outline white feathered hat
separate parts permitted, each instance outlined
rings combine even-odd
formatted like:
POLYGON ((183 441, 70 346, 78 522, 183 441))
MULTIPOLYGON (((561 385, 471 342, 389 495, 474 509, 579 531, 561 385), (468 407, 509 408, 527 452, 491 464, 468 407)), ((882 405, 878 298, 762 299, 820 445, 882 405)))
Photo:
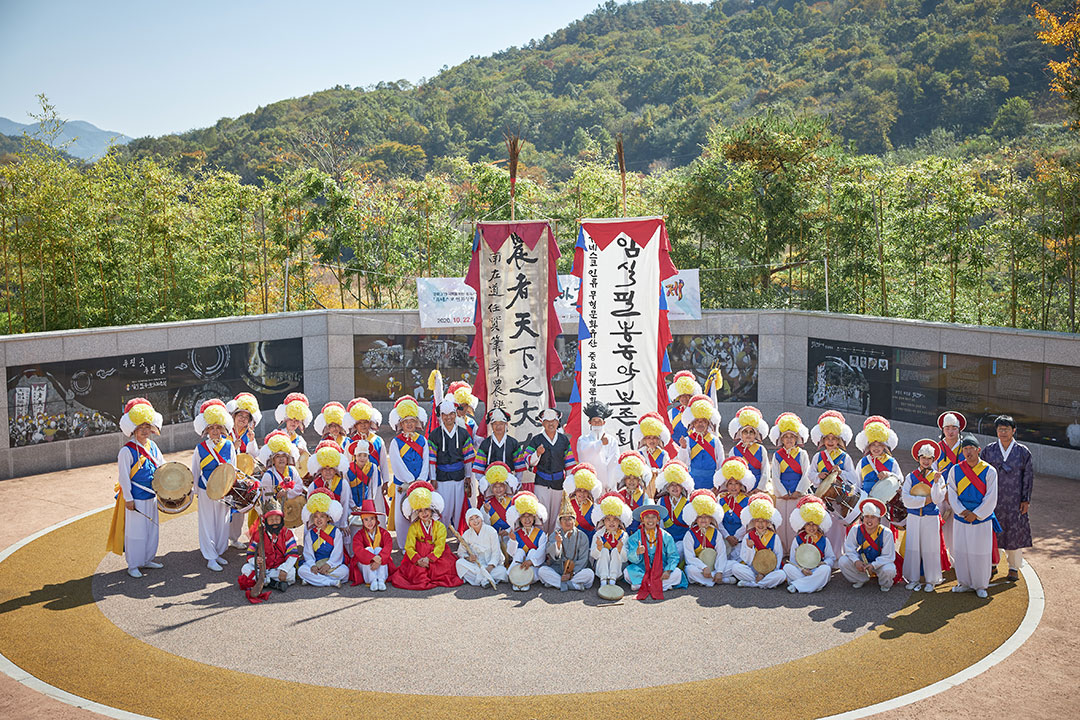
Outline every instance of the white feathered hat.
POLYGON ((698 517, 704 515, 712 517, 716 522, 718 527, 722 525, 724 512, 723 507, 717 501, 715 496, 709 489, 698 489, 691 493, 689 499, 682 511, 682 519, 688 526, 692 526, 698 517))
POLYGON ((789 524, 796 534, 801 531, 807 522, 812 522, 817 524, 823 534, 828 532, 833 522, 823 500, 814 495, 807 495, 800 499, 789 517, 789 524))
POLYGON ((718 428, 721 421, 721 415, 710 397, 706 395, 699 394, 693 397, 681 416, 683 424, 688 428, 695 419, 708 419, 710 423, 714 428, 718 428))
POLYGON ((520 491, 513 496, 510 506, 507 511, 506 520, 511 528, 516 528, 521 514, 532 514, 537 518, 537 525, 543 526, 547 519, 547 509, 538 499, 535 494, 527 491, 520 491))
POLYGON ((193 425, 197 434, 202 435, 208 426, 215 425, 223 426, 228 431, 233 430, 233 420, 227 409, 224 402, 215 398, 203 402, 196 417, 194 418, 193 425))
POLYGON ((862 429, 855 438, 855 444, 859 450, 865 452, 869 444, 873 442, 883 442, 891 451, 898 445, 898 437, 892 429, 888 420, 881 416, 875 415, 867 418, 862 429))
POLYGON ((346 409, 353 421, 353 425, 359 421, 366 420, 370 421, 376 425, 382 425, 382 415, 371 403, 367 398, 359 397, 350 401, 346 407, 346 409))
POLYGON ((727 481, 733 479, 738 480, 742 485, 745 492, 749 492, 755 485, 756 479, 749 467, 747 462, 742 456, 731 456, 723 460, 720 470, 724 485, 726 485, 727 481))
POLYGON ((401 421, 406 418, 411 417, 417 418, 422 426, 427 423, 427 413, 420 405, 412 395, 405 395, 398 398, 395 402, 394 406, 389 415, 388 421, 391 428, 396 431, 401 421))
POLYGON ((489 464, 485 470, 484 475, 479 479, 478 486, 480 492, 487 493, 490 487, 495 484, 502 483, 506 484, 508 489, 511 493, 517 490, 519 483, 517 478, 510 467, 505 463, 500 461, 496 461, 489 464))
POLYGON ((822 413, 818 418, 817 424, 812 428, 810 436, 813 443, 819 446, 823 437, 830 434, 838 437, 845 446, 852 440, 852 430, 846 423, 844 415, 840 411, 830 410, 822 413))
POLYGON ((776 422, 769 432, 769 439, 775 445, 779 445, 780 437, 787 432, 793 432, 797 434, 800 445, 807 442, 809 435, 809 431, 799 416, 791 412, 784 412, 777 417, 776 422))
POLYGON ((325 404, 319 414, 314 421, 314 426, 315 430, 319 435, 323 434, 327 425, 336 423, 342 427, 345 432, 349 431, 355 423, 354 417, 348 413, 343 405, 338 402, 332 401, 325 404))
POLYGON ((565 476, 563 490, 569 497, 578 489, 585 489, 589 491, 595 501, 598 498, 602 488, 595 467, 587 463, 580 463, 571 469, 570 473, 565 476))
POLYGON ((761 441, 769 435, 769 426, 764 420, 761 411, 755 407, 751 406, 744 406, 737 411, 729 424, 729 433, 732 438, 738 440, 742 427, 750 427, 756 430, 761 441))
POLYGON ((283 401, 275 410, 275 419, 278 424, 282 423, 288 418, 300 421, 304 427, 310 426, 313 418, 308 397, 304 394, 299 392, 295 392, 287 395, 283 401))
POLYGON ((632 429, 632 434, 631 439, 633 446, 637 446, 643 437, 659 437, 661 446, 665 446, 671 441, 671 434, 666 423, 660 413, 656 412, 648 412, 640 417, 636 427, 632 429))
POLYGON ((415 481, 409 485, 402 504, 402 514, 411 520, 415 520, 414 514, 425 508, 431 508, 433 515, 437 517, 442 515, 445 503, 443 498, 428 481, 415 481))
POLYGON ((740 513, 740 520, 743 527, 747 527, 752 519, 765 519, 771 522, 776 530, 780 527, 782 520, 780 513, 775 507, 772 500, 767 494, 761 493, 752 496, 749 503, 740 513))
POLYGON ((685 464, 677 460, 669 460, 663 467, 657 478, 656 484, 657 492, 664 492, 669 484, 675 483, 682 486, 687 497, 694 489, 694 481, 685 464))
POLYGON ((454 381, 448 386, 446 392, 446 398, 450 399, 457 405, 468 405, 474 412, 478 404, 478 399, 472 392, 472 388, 470 384, 464 381, 454 381))
POLYGON ((283 430, 278 429, 271 432, 266 436, 258 451, 258 460, 264 467, 269 466, 272 456, 280 453, 287 454, 295 463, 299 458, 299 449, 289 438, 288 434, 283 430))
POLYGON ((619 518, 625 528, 632 523, 632 511, 622 496, 618 492, 610 491, 601 495, 593 506, 590 514, 593 525, 598 528, 597 532, 602 532, 601 524, 605 516, 611 516, 619 518))
POLYGON ((349 458, 338 443, 332 440, 323 440, 316 447, 314 452, 309 455, 307 472, 314 477, 323 468, 334 468, 343 474, 349 469, 349 458))
POLYGON ((629 451, 624 451, 618 458, 619 468, 623 476, 620 480, 620 482, 627 476, 635 477, 644 482, 646 477, 651 476, 649 465, 645 458, 639 452, 629 451))
POLYGON ((248 412, 252 418, 252 425, 256 426, 261 422, 262 414, 257 399, 252 393, 242 392, 226 403, 226 409, 230 414, 235 416, 236 412, 241 411, 248 412))
POLYGON ((674 374, 668 387, 668 398, 670 402, 674 402, 679 396, 688 395, 692 397, 702 394, 702 388, 692 371, 684 370, 674 374))
POLYGON ((125 405, 123 414, 120 419, 119 424, 122 431, 126 436, 131 436, 136 427, 145 423, 152 425, 157 433, 163 425, 163 417, 160 413, 156 412, 148 400, 140 397, 130 399, 125 405))
POLYGON ((328 514, 335 525, 340 521, 343 509, 340 503, 331 496, 328 492, 323 489, 317 489, 309 496, 305 505, 302 511, 302 520, 306 525, 310 520, 311 515, 316 512, 324 512, 328 514))

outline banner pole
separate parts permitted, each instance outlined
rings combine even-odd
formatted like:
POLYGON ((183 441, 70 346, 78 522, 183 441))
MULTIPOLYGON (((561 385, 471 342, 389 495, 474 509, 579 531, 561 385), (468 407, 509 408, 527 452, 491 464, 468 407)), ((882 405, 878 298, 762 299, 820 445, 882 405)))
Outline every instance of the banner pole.
POLYGON ((829 287, 829 260, 827 252, 824 257, 825 286, 825 290, 826 312, 830 312, 829 287))

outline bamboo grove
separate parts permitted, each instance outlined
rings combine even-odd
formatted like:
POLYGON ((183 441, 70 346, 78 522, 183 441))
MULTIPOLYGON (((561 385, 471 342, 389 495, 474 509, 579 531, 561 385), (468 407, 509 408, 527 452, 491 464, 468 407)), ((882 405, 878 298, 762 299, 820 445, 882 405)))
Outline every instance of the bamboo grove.
MULTIPOLYGON (((197 158, 123 160, 116 152, 85 166, 40 142, 26 138, 21 149, 0 163, 0 332, 15 333, 320 308, 415 308, 415 276, 463 276, 477 219, 509 219, 509 173, 498 163, 472 163, 460 158, 441 159, 421 179, 377 179, 339 160, 332 164, 285 159, 257 185, 243 184, 238 176, 203 166, 197 158)), ((686 167, 627 176, 628 215, 666 214, 677 266, 700 269, 704 308, 826 308, 826 271, 831 311, 1077 332, 1077 265, 1080 260, 1080 153, 1004 147, 972 157, 946 152, 913 157, 861 155, 837 143, 821 117, 762 115, 734 128, 714 128, 699 158, 686 167)), ((577 157, 572 175, 560 182, 544 182, 523 163, 515 216, 552 218, 563 254, 559 271, 568 273, 578 218, 621 214, 620 179, 611 154, 599 145, 577 157)))

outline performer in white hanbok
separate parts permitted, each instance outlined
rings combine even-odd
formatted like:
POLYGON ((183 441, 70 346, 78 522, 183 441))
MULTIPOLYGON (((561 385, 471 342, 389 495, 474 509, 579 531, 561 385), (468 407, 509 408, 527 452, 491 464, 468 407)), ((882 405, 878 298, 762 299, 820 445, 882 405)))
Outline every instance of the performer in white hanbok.
MULTIPOLYGON (((256 429, 262 417, 257 400, 251 393, 242 392, 226 403, 226 408, 233 420, 233 428, 229 435, 237 455, 246 454, 254 458, 258 457, 259 447, 256 437, 256 429)), ((232 546, 246 548, 247 544, 239 541, 242 531, 255 520, 253 509, 250 513, 244 513, 233 510, 230 515, 229 528, 229 541, 232 546)))
POLYGON ((619 453, 617 439, 605 429, 606 420, 614 413, 606 404, 593 400, 583 406, 582 412, 588 419, 588 429, 584 429, 577 442, 577 459, 579 463, 585 463, 594 467, 603 492, 615 490, 618 479, 616 469, 616 459, 619 453))
MULTIPOLYGON (((960 434, 965 430, 967 422, 965 416, 957 411, 947 411, 940 414, 936 422, 941 432, 941 438, 938 445, 941 452, 936 465, 937 472, 947 481, 951 474, 952 468, 959 463, 962 457, 962 452, 960 448, 960 434)), ((948 502, 943 502, 939 507, 942 524, 942 534, 947 551, 951 556, 952 542, 952 509, 948 502)))
POLYGON ((615 585, 621 576, 627 561, 627 543, 628 537, 626 529, 632 522, 632 511, 620 493, 608 492, 601 496, 592 508, 592 515, 597 528, 590 553, 594 563, 595 571, 601 585, 615 585))
POLYGON ((145 398, 134 398, 126 403, 119 424, 122 432, 131 439, 120 449, 118 456, 118 477, 116 501, 107 546, 108 550, 125 556, 129 575, 134 578, 143 577, 140 568, 161 568, 162 564, 154 560, 157 553, 159 531, 157 499, 153 487, 154 472, 166 461, 151 436, 160 432, 163 419, 145 398))
POLYGON ((342 506, 325 491, 320 489, 309 497, 303 511, 303 519, 307 527, 303 552, 303 562, 296 572, 303 583, 314 586, 339 587, 349 576, 349 566, 344 562, 345 536, 336 525, 341 519, 342 506))
POLYGON ((859 518, 858 502, 865 498, 866 494, 861 491, 860 484, 854 461, 844 448, 853 439, 853 434, 842 413, 830 410, 819 415, 817 423, 811 430, 810 437, 811 441, 817 448, 812 457, 813 486, 815 490, 834 469, 838 470, 838 480, 851 489, 857 496, 851 507, 846 509, 827 501, 826 505, 832 519, 830 530, 826 531, 834 548, 842 549, 846 538, 846 529, 859 518))
MULTIPOLYGON (((507 551, 511 558, 510 571, 518 567, 533 571, 533 581, 540 580, 536 570, 545 564, 548 538, 542 527, 548 518, 546 508, 532 492, 522 491, 514 495, 506 517, 512 531, 507 544, 507 551)), ((514 590, 527 590, 529 585, 512 585, 514 590)))
POLYGON ((198 533, 200 550, 210 570, 220 572, 227 563, 223 555, 229 545, 229 521, 231 508, 220 500, 212 500, 206 493, 206 484, 214 470, 220 465, 228 464, 235 468, 234 446, 226 435, 232 431, 233 421, 222 400, 213 399, 203 402, 193 423, 196 433, 205 437, 196 447, 192 454, 191 467, 197 490, 198 533))
POLYGON ((968 433, 961 438, 962 460, 954 466, 948 480, 948 500, 953 510, 953 551, 957 582, 952 592, 975 591, 978 597, 986 598, 993 567, 993 534, 1002 530, 995 514, 998 495, 998 478, 996 469, 981 459, 979 442, 975 436, 968 433))
POLYGON ((299 458, 299 451, 294 443, 290 441, 286 432, 282 430, 274 430, 267 435, 259 452, 259 461, 266 469, 259 481, 260 492, 263 499, 273 497, 283 504, 287 500, 302 495, 304 491, 300 473, 295 466, 299 458))
POLYGON ((754 477, 750 471, 745 460, 739 456, 726 459, 721 468, 722 486, 717 489, 721 515, 720 528, 724 542, 726 565, 720 565, 718 560, 717 568, 722 571, 722 582, 729 584, 737 583, 737 579, 731 571, 741 558, 741 542, 744 538, 745 528, 742 522, 742 513, 749 504, 750 500, 749 490, 754 481, 754 477))
MULTIPOLYGON (((790 517, 800 499, 810 493, 815 475, 807 452, 800 447, 808 441, 809 431, 798 415, 786 411, 778 416, 775 425, 770 429, 769 438, 777 448, 770 464, 771 484, 776 496, 776 506, 782 518, 790 517)), ((789 548, 794 538, 794 532, 788 523, 783 523, 778 530, 781 540, 782 547, 789 548)))
POLYGON ((459 543, 456 565, 457 572, 463 581, 474 586, 488 586, 488 576, 496 583, 504 582, 508 579, 499 536, 495 528, 484 523, 484 511, 470 507, 465 514, 467 528, 462 535, 469 548, 459 543))
POLYGON ((907 590, 920 590, 920 578, 925 585, 925 591, 932 592, 942 581, 943 548, 940 509, 946 498, 946 479, 934 469, 941 451, 937 442, 929 439, 923 439, 916 442, 912 449, 912 456, 918 463, 918 467, 907 475, 901 488, 901 500, 908 511, 904 544, 903 576, 908 580, 907 590))
POLYGON ((752 406, 744 406, 738 410, 729 424, 729 435, 736 441, 730 452, 730 456, 744 458, 755 479, 755 483, 751 490, 773 494, 771 464, 768 452, 762 443, 769 433, 769 426, 764 420, 760 410, 752 406))
POLYGON ((786 575, 781 568, 783 549, 780 545, 775 529, 782 521, 769 496, 762 494, 751 495, 751 502, 742 512, 742 524, 744 528, 744 539, 740 544, 740 561, 729 567, 729 572, 737 579, 739 587, 774 588, 786 580, 786 575), (759 559, 767 557, 774 559, 766 563, 759 559))
POLYGON ((861 520, 849 529, 845 542, 844 553, 838 560, 839 569, 846 579, 856 588, 860 588, 872 577, 876 577, 881 591, 886 592, 891 589, 896 575, 895 541, 891 530, 883 527, 882 520, 886 513, 886 505, 875 498, 867 498, 859 504, 861 520))
POLYGON ((727 565, 725 543, 720 529, 723 518, 723 512, 711 490, 700 489, 692 492, 682 513, 683 519, 690 528, 682 540, 682 552, 685 563, 685 573, 689 582, 712 588, 721 577, 727 565))
POLYGON ((788 580, 787 590, 792 593, 811 593, 819 591, 827 585, 837 561, 831 542, 826 536, 832 521, 822 500, 810 494, 800 499, 788 519, 795 536, 790 546, 789 561, 783 568, 788 580))

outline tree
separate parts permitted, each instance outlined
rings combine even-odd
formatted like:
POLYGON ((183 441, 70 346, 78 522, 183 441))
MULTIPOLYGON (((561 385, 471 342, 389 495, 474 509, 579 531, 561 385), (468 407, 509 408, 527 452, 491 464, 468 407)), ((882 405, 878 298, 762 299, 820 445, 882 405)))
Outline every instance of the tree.
POLYGON ((1074 0, 1073 10, 1064 12, 1060 17, 1049 11, 1037 3, 1033 5, 1035 16, 1043 29, 1036 34, 1047 46, 1063 48, 1066 54, 1063 60, 1051 60, 1046 63, 1052 74, 1051 89, 1065 99, 1073 115, 1072 128, 1080 131, 1080 0, 1074 0))

